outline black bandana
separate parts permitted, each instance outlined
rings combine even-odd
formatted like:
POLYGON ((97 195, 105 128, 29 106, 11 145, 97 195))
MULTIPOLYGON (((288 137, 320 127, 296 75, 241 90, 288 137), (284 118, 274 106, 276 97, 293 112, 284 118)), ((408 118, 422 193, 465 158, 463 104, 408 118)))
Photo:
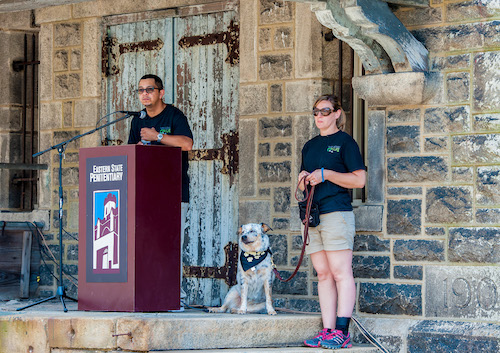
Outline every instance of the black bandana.
POLYGON ((240 260, 243 270, 246 271, 256 266, 260 263, 266 258, 268 254, 271 254, 271 252, 268 248, 266 251, 256 252, 246 252, 242 251, 240 254, 240 260))

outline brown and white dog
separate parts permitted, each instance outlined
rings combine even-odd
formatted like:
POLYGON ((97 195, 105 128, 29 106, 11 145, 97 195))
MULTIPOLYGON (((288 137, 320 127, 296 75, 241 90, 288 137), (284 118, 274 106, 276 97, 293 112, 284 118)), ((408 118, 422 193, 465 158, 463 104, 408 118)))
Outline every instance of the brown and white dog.
POLYGON ((238 231, 240 255, 238 263, 237 274, 237 284, 229 290, 221 307, 213 307, 209 308, 209 312, 216 313, 228 312, 241 314, 261 312, 266 308, 268 315, 277 315, 272 304, 272 283, 275 276, 273 269, 272 255, 269 248, 269 238, 266 232, 272 229, 264 223, 249 223, 241 226, 238 231))

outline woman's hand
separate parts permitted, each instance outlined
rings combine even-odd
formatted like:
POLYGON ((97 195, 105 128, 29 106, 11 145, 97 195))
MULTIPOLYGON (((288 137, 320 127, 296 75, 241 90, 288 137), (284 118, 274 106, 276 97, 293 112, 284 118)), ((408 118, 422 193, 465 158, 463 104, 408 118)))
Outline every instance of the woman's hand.
MULTIPOLYGON (((299 184, 298 187, 301 191, 304 191, 304 183, 302 181, 303 178, 308 176, 310 173, 304 170, 299 173, 298 180, 299 184)), ((306 180, 306 184, 308 184, 307 179, 306 180)))
POLYGON ((316 170, 309 174, 306 178, 306 182, 311 185, 313 186, 318 184, 322 182, 323 181, 322 177, 322 173, 321 169, 316 169, 316 170))

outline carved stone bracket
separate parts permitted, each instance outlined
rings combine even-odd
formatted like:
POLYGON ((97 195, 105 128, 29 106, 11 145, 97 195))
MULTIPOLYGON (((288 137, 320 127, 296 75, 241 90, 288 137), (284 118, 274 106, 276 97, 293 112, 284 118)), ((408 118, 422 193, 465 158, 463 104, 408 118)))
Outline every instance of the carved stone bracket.
MULTIPOLYGON (((358 55, 362 61, 367 74, 379 74, 397 72, 426 71, 428 67, 428 51, 405 27, 392 12, 385 1, 377 0, 295 0, 297 1, 311 3, 311 8, 315 13, 319 21, 325 26, 331 29, 335 37, 347 43, 358 55)), ((422 1, 418 2, 412 1, 415 5, 423 6, 422 1)))

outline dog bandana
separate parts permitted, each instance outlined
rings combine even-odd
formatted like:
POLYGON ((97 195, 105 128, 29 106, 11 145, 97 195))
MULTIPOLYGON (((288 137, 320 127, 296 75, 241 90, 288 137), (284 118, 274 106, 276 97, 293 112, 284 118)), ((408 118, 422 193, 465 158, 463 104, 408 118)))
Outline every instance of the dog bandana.
POLYGON ((240 254, 240 261, 244 271, 246 271, 256 266, 260 263, 266 258, 268 254, 272 254, 271 252, 268 248, 266 251, 256 252, 243 252, 243 250, 240 254))

